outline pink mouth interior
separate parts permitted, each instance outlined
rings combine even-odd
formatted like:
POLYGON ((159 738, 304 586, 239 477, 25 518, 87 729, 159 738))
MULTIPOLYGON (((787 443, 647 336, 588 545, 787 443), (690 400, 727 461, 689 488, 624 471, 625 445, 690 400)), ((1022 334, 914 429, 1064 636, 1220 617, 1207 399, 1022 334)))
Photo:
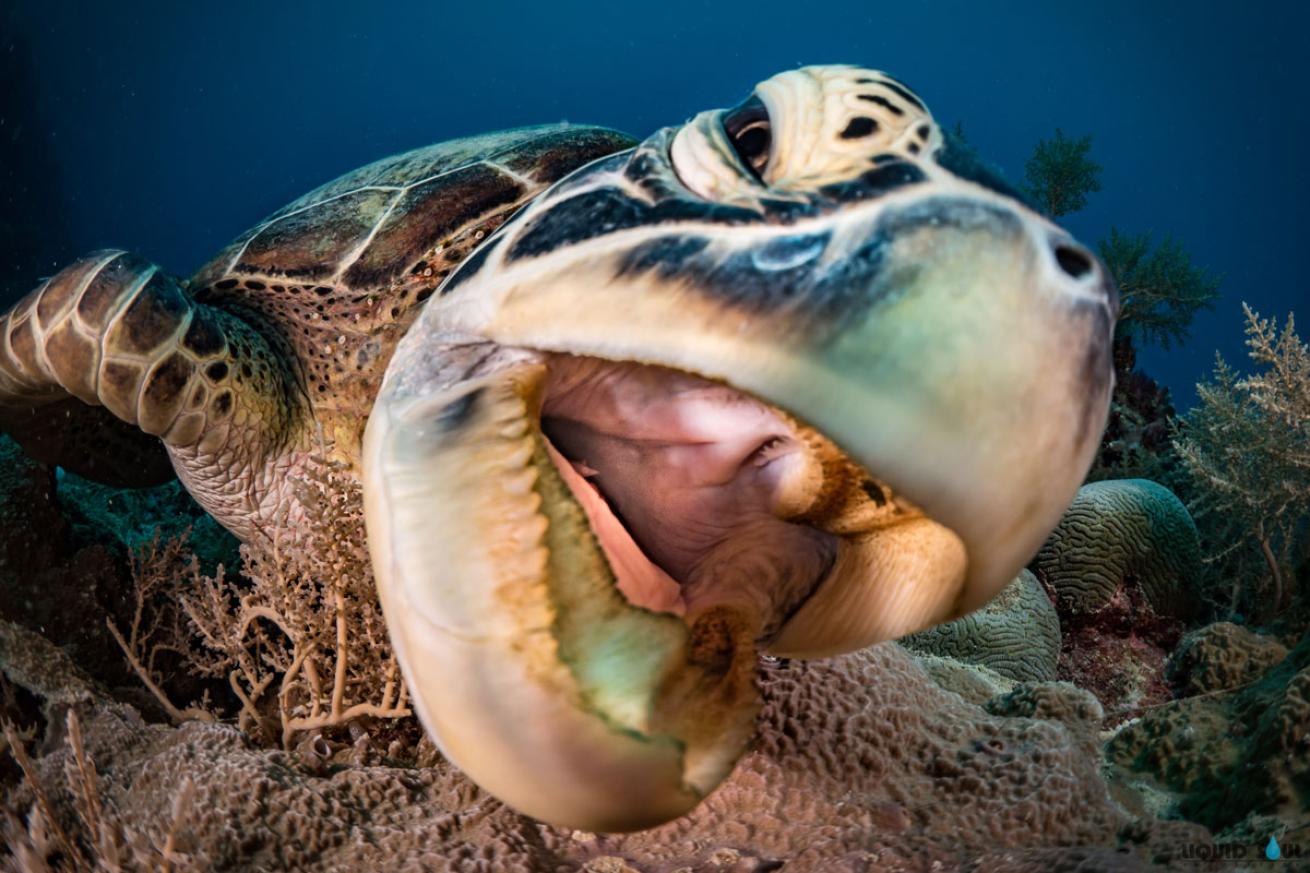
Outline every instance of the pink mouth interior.
POLYGON ((814 588, 830 566, 837 548, 833 536, 779 517, 779 497, 805 464, 804 447, 786 420, 770 407, 725 385, 667 369, 568 356, 555 356, 541 416, 551 457, 585 513, 616 576, 618 586, 631 603, 651 610, 693 617, 710 606, 728 603, 756 611, 765 629, 774 629, 814 588))

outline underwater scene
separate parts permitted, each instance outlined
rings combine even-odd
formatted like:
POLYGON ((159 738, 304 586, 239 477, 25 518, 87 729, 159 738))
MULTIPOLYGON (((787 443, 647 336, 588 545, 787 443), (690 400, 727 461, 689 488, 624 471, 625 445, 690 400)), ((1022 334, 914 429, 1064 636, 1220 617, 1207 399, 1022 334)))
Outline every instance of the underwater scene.
POLYGON ((0 8, 0 871, 548 871, 656 873, 1310 870, 1310 333, 1302 255, 1310 222, 1309 5, 1261 2, 699 4, 357 2, 181 4, 7 0, 0 8))

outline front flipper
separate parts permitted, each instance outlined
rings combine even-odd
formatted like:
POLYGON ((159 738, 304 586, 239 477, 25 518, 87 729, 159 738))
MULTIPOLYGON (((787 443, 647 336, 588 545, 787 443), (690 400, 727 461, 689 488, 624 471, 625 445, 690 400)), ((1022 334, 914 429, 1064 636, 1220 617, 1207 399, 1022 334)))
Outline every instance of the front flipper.
POLYGON ((166 480, 159 444, 191 454, 258 453, 276 446, 289 427, 297 393, 291 370, 266 336, 233 314, 194 302, 178 282, 142 258, 120 251, 103 251, 84 257, 44 283, 0 319, 0 426, 37 458, 108 483, 143 485, 166 480))

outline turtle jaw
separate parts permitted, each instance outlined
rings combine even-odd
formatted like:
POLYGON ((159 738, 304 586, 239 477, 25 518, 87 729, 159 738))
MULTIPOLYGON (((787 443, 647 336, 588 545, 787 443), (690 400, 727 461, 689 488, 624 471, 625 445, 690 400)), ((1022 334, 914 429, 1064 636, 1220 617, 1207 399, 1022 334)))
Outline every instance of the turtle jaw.
MULTIPOLYGON (((669 276, 630 269, 632 245, 651 246, 649 237, 513 265, 501 258, 513 240, 503 240, 455 295, 435 299, 397 351, 366 431, 364 469, 369 545, 392 637, 420 717, 447 755, 483 787, 520 810, 554 824, 593 830, 626 830, 658 824, 691 808, 728 773, 750 737, 756 704, 751 682, 762 617, 728 602, 683 619, 635 606, 622 595, 602 545, 551 454, 540 424, 552 354, 661 366, 722 383, 787 414, 832 447, 834 471, 844 460, 874 473, 920 513, 901 523, 870 524, 859 501, 800 500, 793 516, 839 537, 831 569, 764 642, 778 654, 819 655, 849 650, 946 620, 985 602, 1032 556, 1085 475, 1108 407, 1112 302, 1094 283, 1072 284, 1050 262, 1048 228, 957 203, 955 215, 929 209, 899 218, 868 285, 844 290, 865 304, 819 325, 800 308, 765 308, 698 286, 699 269, 669 276)), ((831 250, 852 258, 864 250, 857 239, 832 243, 831 250)), ((727 251, 759 243, 759 233, 723 243, 727 251)), ((831 486, 802 494, 849 494, 839 475, 831 486)))
MULTIPOLYGON (((369 421, 365 444, 365 499, 370 551, 393 644, 422 721, 445 754, 487 790, 529 815, 555 824, 596 831, 622 831, 654 826, 686 813, 726 777, 752 737, 758 703, 754 683, 759 651, 783 639, 782 655, 814 655, 846 650, 881 629, 878 613, 910 591, 955 592, 963 578, 965 559, 959 540, 862 472, 821 434, 729 387, 684 374, 622 362, 572 358, 445 336, 434 357, 477 361, 452 384, 430 372, 426 391, 413 394, 397 383, 369 421), (745 570, 766 576, 737 588, 700 575, 696 596, 660 603, 627 584, 635 561, 654 567, 630 538, 643 525, 609 531, 599 517, 607 507, 543 428, 543 413, 579 415, 570 391, 560 388, 578 368, 650 376, 677 398, 691 386, 706 386, 746 422, 744 446, 781 428, 797 444, 793 454, 764 462, 791 461, 789 471, 767 490, 766 509, 778 517, 770 537, 795 535, 763 561, 746 559, 745 570), (856 621, 811 620, 812 602, 832 602, 833 594, 856 621), (777 592, 773 564, 794 559, 777 592)), ((756 451, 726 461, 735 478, 753 477, 756 451)), ((664 434, 700 451, 697 434, 664 434)), ((624 475, 602 462, 601 479, 624 475)))
POLYGON ((688 811, 728 774, 752 734, 757 702, 753 684, 757 627, 750 617, 728 609, 707 609, 692 622, 634 606, 621 594, 600 543, 563 478, 540 426, 539 413, 548 370, 540 355, 500 348, 494 370, 441 391, 401 399, 375 409, 365 437, 365 501, 370 550, 393 645, 424 725, 447 756, 487 790, 521 811, 552 824, 598 831, 626 831, 658 825, 688 811))

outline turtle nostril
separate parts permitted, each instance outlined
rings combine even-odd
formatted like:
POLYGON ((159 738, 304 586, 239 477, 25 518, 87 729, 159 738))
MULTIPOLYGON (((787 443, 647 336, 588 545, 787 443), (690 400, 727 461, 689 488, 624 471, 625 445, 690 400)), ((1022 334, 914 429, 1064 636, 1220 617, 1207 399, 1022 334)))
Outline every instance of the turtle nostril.
POLYGON ((1062 243, 1056 245, 1055 250, 1056 260, 1061 268, 1070 276, 1075 279, 1080 279, 1093 271, 1093 265, 1090 256, 1082 249, 1062 243))

